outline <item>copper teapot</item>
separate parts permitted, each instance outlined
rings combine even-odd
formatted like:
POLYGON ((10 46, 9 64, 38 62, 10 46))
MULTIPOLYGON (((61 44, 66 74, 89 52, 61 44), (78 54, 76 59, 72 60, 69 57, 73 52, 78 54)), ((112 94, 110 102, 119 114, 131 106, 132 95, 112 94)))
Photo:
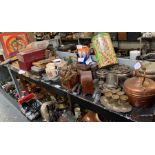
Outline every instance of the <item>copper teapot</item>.
POLYGON ((155 98, 155 83, 154 81, 150 79, 145 77, 145 72, 143 76, 140 76, 139 72, 137 70, 135 73, 135 77, 130 78, 125 81, 124 84, 124 90, 126 93, 128 95, 130 104, 136 107, 145 107, 150 105, 154 102, 155 98))

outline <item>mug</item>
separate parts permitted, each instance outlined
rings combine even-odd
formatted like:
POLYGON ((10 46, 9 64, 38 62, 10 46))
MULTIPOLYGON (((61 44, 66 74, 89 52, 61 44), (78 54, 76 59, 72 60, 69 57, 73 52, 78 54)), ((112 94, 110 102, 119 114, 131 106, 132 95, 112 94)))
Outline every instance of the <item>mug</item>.
POLYGON ((46 65, 46 73, 49 80, 51 80, 55 79, 58 75, 58 71, 55 67, 55 64, 54 63, 50 63, 46 65))

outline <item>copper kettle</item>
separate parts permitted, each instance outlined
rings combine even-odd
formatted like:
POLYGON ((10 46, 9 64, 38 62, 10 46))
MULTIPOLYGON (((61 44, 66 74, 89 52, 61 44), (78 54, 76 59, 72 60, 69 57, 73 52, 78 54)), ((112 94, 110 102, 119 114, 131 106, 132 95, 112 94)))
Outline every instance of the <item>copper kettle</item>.
POLYGON ((145 77, 145 72, 143 76, 140 76, 140 75, 137 70, 135 73, 135 77, 134 77, 127 79, 124 83, 124 90, 126 93, 128 95, 130 104, 136 107, 145 107, 153 103, 155 98, 155 83, 154 81, 150 79, 145 77))

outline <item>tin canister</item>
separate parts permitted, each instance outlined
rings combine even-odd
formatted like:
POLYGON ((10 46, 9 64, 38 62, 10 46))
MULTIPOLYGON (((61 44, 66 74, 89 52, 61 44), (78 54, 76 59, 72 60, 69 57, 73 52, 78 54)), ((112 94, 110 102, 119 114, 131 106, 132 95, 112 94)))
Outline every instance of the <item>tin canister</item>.
POLYGON ((114 50, 113 46, 109 33, 107 33, 103 32, 98 34, 92 38, 92 46, 95 52, 96 57, 98 66, 100 68, 110 65, 115 64, 119 63, 118 62, 115 51, 114 50))

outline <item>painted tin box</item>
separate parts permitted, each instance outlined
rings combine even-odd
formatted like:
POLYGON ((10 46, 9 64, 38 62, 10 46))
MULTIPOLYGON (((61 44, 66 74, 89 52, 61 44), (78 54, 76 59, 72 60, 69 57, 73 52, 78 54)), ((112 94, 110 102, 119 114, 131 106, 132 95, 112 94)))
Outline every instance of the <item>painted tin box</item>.
POLYGON ((118 62, 115 51, 114 50, 113 46, 109 33, 101 32, 103 33, 99 33, 92 38, 92 46, 95 52, 96 57, 99 69, 100 68, 110 65, 115 64, 119 63, 118 62))

